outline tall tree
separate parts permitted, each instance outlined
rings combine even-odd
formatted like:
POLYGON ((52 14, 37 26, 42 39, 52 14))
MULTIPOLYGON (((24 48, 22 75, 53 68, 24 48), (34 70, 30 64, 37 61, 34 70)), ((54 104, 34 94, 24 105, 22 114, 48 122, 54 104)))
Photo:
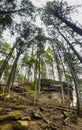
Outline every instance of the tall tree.
POLYGON ((7 55, 4 61, 3 62, 3 63, 0 67, 0 80, 5 69, 7 64, 8 64, 8 62, 12 55, 14 50, 16 47, 19 41, 19 38, 18 38, 13 46, 10 50, 10 51, 7 55))
POLYGON ((14 61, 13 65, 11 69, 11 71, 9 75, 8 80, 6 84, 5 93, 7 93, 11 90, 9 89, 12 89, 15 77, 17 65, 20 55, 23 53, 23 44, 22 46, 23 42, 21 41, 20 40, 19 45, 17 49, 17 52, 16 57, 14 61))
POLYGON ((77 111, 80 116, 80 106, 81 108, 80 103, 80 99, 79 86, 78 79, 76 71, 76 68, 77 62, 74 54, 72 54, 69 52, 67 52, 64 46, 61 46, 61 48, 64 54, 64 57, 67 62, 71 72, 72 77, 74 82, 76 94, 77 102, 77 111))
POLYGON ((54 48, 54 44, 52 42, 52 46, 55 60, 57 65, 58 77, 60 82, 62 95, 62 102, 64 105, 64 90, 62 82, 62 73, 61 62, 58 55, 57 48, 54 48))
POLYGON ((36 36, 37 44, 37 58, 39 63, 38 72, 38 94, 40 94, 41 84, 41 55, 43 54, 44 50, 44 44, 45 38, 42 34, 42 29, 39 29, 38 34, 37 38, 36 36))
POLYGON ((73 43, 70 43, 68 39, 64 36, 64 34, 57 29, 59 33, 64 39, 70 47, 77 57, 80 61, 82 64, 82 58, 80 54, 76 51, 72 44, 73 43))
POLYGON ((53 20, 55 23, 56 19, 56 18, 67 25, 69 27, 75 32, 80 35, 82 36, 82 29, 72 22, 67 19, 69 18, 65 16, 67 16, 71 13, 69 12, 73 12, 71 11, 75 8, 71 6, 70 5, 69 7, 67 2, 60 1, 62 2, 56 1, 52 1, 54 2, 48 2, 45 8, 44 7, 44 12, 43 16, 44 14, 44 18, 46 21, 46 17, 49 16, 50 16, 48 19, 50 18, 50 20, 46 22, 49 22, 53 20))

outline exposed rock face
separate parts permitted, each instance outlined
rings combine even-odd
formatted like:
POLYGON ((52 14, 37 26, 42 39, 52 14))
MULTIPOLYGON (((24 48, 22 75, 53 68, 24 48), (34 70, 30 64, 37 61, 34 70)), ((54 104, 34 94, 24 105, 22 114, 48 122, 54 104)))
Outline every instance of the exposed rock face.
MULTIPOLYGON (((61 89, 61 85, 60 81, 57 81, 49 79, 41 79, 41 90, 45 91, 49 91, 60 92, 60 94, 62 90, 61 89)), ((65 94, 67 95, 68 94, 68 90, 69 91, 69 95, 71 100, 73 99, 73 95, 72 92, 73 94, 73 89, 71 85, 69 83, 69 90, 68 89, 68 84, 66 82, 62 82, 64 93, 65 94)))

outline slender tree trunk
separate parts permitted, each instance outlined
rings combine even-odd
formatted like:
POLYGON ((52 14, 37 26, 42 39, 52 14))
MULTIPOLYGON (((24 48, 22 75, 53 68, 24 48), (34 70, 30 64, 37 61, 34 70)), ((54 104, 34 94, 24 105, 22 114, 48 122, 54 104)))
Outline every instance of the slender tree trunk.
POLYGON ((31 80, 30 75, 31 77, 31 66, 29 66, 28 71, 28 79, 29 83, 31 80))
MULTIPOLYGON (((76 78, 77 77, 76 74, 74 72, 72 66, 70 65, 70 69, 71 69, 72 76, 74 80, 74 84, 75 84, 76 95, 77 95, 77 112, 80 115, 80 95, 79 94, 81 94, 79 93, 79 86, 77 81, 77 78, 76 78)), ((70 63, 69 63, 70 64, 70 63)))
POLYGON ((77 57, 80 61, 82 64, 82 58, 79 54, 74 48, 72 45, 71 43, 70 45, 70 43, 64 35, 57 29, 58 31, 67 43, 73 51, 77 57))
POLYGON ((80 116, 80 105, 81 107, 80 102, 80 96, 79 87, 77 79, 77 76, 75 72, 74 73, 74 69, 70 62, 70 60, 69 60, 65 51, 64 49, 64 54, 68 63, 69 67, 71 71, 71 75, 72 75, 74 81, 76 94, 77 100, 77 112, 80 116))
POLYGON ((18 60, 20 56, 20 52, 19 54, 18 52, 14 62, 9 76, 8 79, 5 90, 5 93, 7 93, 11 90, 9 89, 12 89, 15 76, 17 64, 18 60))
POLYGON ((7 64, 8 64, 8 60, 9 61, 11 57, 15 47, 16 47, 18 42, 19 42, 19 40, 18 38, 15 44, 14 44, 8 55, 4 61, 2 66, 0 68, 0 78, 1 78, 3 73, 5 69, 7 64))
POLYGON ((45 74, 44 70, 45 72, 44 67, 45 67, 44 63, 43 58, 40 59, 42 60, 41 67, 41 79, 42 79, 45 77, 44 72, 45 74))
POLYGON ((60 68, 59 61, 57 60, 59 60, 55 52, 54 45, 52 44, 53 51, 54 53, 54 57, 56 61, 57 67, 59 78, 60 83, 61 87, 62 97, 62 104, 64 104, 64 90, 62 82, 62 76, 60 68))
POLYGON ((70 107, 70 91, 69 84, 69 80, 68 80, 66 72, 63 61, 62 62, 62 58, 59 48, 58 49, 59 55, 63 69, 66 81, 67 85, 68 95, 68 100, 69 100, 68 104, 70 107))
POLYGON ((40 82, 41 78, 41 76, 40 72, 41 74, 40 70, 41 62, 40 63, 41 58, 39 54, 39 67, 38 80, 38 94, 40 94, 41 85, 40 84, 41 80, 40 82))
POLYGON ((66 49, 64 48, 62 48, 61 44, 60 44, 58 40, 57 43, 58 45, 59 43, 61 48, 59 49, 62 49, 62 50, 67 61, 70 69, 71 71, 71 75, 72 75, 75 87, 76 94, 77 102, 77 110, 80 115, 80 98, 79 87, 77 79, 77 75, 76 75, 72 66, 70 62, 70 61, 67 56, 66 49))
MULTIPOLYGON (((76 46, 77 44, 81 46, 82 48, 82 42, 81 42, 75 38, 76 37, 72 34, 70 33, 72 32, 67 31, 70 35, 75 41, 76 46)), ((74 33, 74 32, 73 31, 73 33, 74 33)), ((77 36, 77 35, 76 34, 76 36, 77 36)))
POLYGON ((81 36, 82 36, 82 29, 79 27, 78 27, 73 23, 67 20, 63 17, 61 16, 57 13, 56 13, 52 10, 53 15, 57 17, 58 18, 63 22, 75 32, 81 36))
POLYGON ((55 79, 54 68, 53 62, 51 64, 52 70, 52 74, 54 81, 55 79))

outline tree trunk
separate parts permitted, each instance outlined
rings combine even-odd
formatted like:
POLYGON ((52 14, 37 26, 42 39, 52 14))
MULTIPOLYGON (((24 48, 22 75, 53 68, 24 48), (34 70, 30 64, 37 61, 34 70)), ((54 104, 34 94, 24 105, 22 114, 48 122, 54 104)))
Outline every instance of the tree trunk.
POLYGON ((57 54, 55 52, 54 45, 52 44, 53 51, 54 53, 54 57, 56 61, 58 74, 59 79, 61 87, 62 97, 62 103, 64 106, 64 90, 62 82, 62 76, 59 63, 58 59, 59 61, 57 54))
POLYGON ((75 54, 82 64, 82 58, 79 54, 74 48, 72 45, 71 43, 70 45, 70 43, 64 35, 57 29, 58 31, 67 43, 75 54))
POLYGON ((52 70, 52 74, 54 81, 55 79, 54 68, 53 62, 51 64, 52 70))
POLYGON ((18 60, 20 56, 20 52, 19 54, 18 52, 14 62, 9 76, 8 79, 5 90, 5 93, 7 93, 11 90, 9 89, 12 89, 15 76, 17 64, 18 60))
POLYGON ((67 76, 66 72, 63 61, 62 62, 62 58, 59 48, 58 49, 59 55, 61 62, 64 73, 66 82, 67 83, 67 87, 68 93, 67 91, 68 97, 68 104, 70 107, 70 93, 69 84, 69 80, 67 76))
POLYGON ((81 37, 82 35, 82 29, 78 27, 73 23, 72 23, 64 18, 64 17, 61 16, 57 13, 53 12, 53 9, 52 11, 53 15, 57 17, 58 18, 68 26, 75 32, 79 34, 81 37))
POLYGON ((69 67, 71 71, 71 75, 72 75, 74 81, 76 94, 77 100, 77 112, 79 116, 80 114, 80 96, 79 87, 77 79, 77 76, 75 72, 74 73, 74 69, 70 62, 70 60, 68 59, 66 51, 64 49, 64 54, 68 63, 69 67))
POLYGON ((0 67, 0 80, 5 69, 7 64, 8 64, 8 60, 9 61, 11 57, 15 47, 16 47, 18 42, 19 42, 19 40, 18 38, 15 44, 14 44, 8 55, 4 61, 3 65, 0 67))
POLYGON ((41 85, 40 84, 41 80, 40 82, 41 78, 41 76, 40 72, 41 74, 40 70, 41 62, 40 63, 41 58, 40 57, 40 53, 39 56, 39 67, 38 80, 38 94, 40 94, 41 85))

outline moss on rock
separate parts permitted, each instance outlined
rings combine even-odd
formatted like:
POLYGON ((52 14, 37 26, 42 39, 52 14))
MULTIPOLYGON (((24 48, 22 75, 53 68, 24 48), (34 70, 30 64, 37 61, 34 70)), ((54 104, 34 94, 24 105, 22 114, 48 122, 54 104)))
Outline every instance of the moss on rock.
POLYGON ((13 107, 18 110, 25 109, 27 107, 24 105, 20 105, 13 107))
POLYGON ((22 116, 20 112, 16 111, 18 112, 11 112, 7 115, 0 116, 0 121, 2 122, 6 121, 17 120, 21 119, 22 116))
POLYGON ((0 113, 4 112, 3 111, 3 108, 0 107, 0 113))
POLYGON ((27 129, 29 125, 28 121, 24 121, 18 120, 20 121, 14 122, 13 127, 15 130, 27 130, 27 129))
POLYGON ((8 123, 0 125, 0 130, 12 130, 12 124, 8 123))

